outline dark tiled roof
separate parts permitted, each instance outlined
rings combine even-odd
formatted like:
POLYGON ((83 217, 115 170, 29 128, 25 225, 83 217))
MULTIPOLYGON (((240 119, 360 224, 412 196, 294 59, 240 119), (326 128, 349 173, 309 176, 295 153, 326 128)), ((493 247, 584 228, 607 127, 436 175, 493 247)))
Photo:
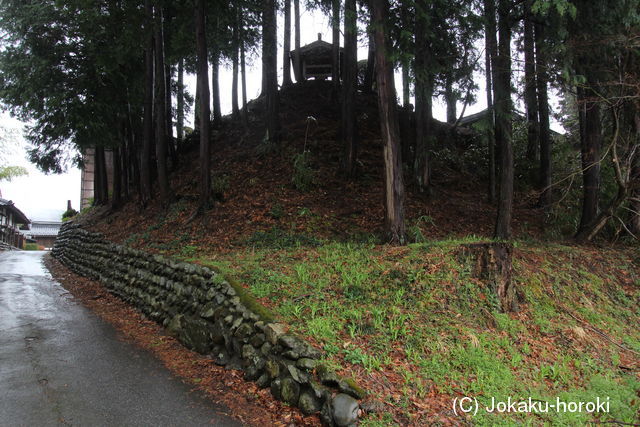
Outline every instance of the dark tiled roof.
MULTIPOLYGON (((468 127, 486 118, 489 111, 487 108, 477 113, 466 116, 461 119, 459 123, 460 126, 466 126, 468 127)), ((513 118, 515 121, 519 121, 523 122, 527 120, 527 118, 525 114, 515 109, 513 111, 513 118)), ((557 136, 562 135, 552 129, 550 131, 552 136, 557 136)))
MULTIPOLYGON (((300 54, 304 56, 305 55, 310 53, 315 54, 327 52, 331 52, 333 47, 332 43, 327 42, 322 40, 317 40, 307 45, 299 47, 300 54)), ((293 59, 294 55, 295 49, 290 51, 290 55, 293 59)), ((342 47, 339 47, 340 51, 344 51, 342 47)))
POLYGON ((17 208, 11 200, 0 198, 0 206, 6 206, 9 210, 13 211, 15 218, 15 222, 19 224, 29 224, 30 222, 24 213, 17 208))
MULTIPOLYGON (((465 126, 469 124, 472 124, 480 120, 484 119, 487 115, 489 110, 485 109, 477 113, 466 116, 460 119, 459 125, 465 126)), ((526 120, 526 116, 522 113, 514 109, 513 114, 516 120, 526 120)))
POLYGON ((35 237, 44 237, 55 236, 57 235, 62 223, 61 222, 45 221, 33 221, 30 230, 25 230, 24 234, 35 237))

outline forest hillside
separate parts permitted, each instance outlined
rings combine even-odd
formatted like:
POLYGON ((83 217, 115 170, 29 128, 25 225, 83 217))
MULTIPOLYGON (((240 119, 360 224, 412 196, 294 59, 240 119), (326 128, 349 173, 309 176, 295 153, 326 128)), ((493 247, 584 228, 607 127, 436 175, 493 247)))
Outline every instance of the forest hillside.
MULTIPOLYGON (((639 423, 640 403, 640 256, 640 0, 196 0, 46 1, 0 0, 0 101, 4 109, 25 123, 29 159, 46 173, 62 173, 70 162, 85 168, 93 161, 92 200, 73 220, 115 242, 205 265, 222 273, 242 295, 259 300, 277 318, 323 351, 323 365, 353 378, 369 392, 360 403, 362 425, 639 423), (453 404, 468 396, 484 406, 510 398, 541 402, 609 402, 608 411, 548 411, 460 414, 453 404), (303 46, 303 18, 310 13, 327 18, 332 43, 319 39, 303 46), (480 115, 465 115, 468 106, 480 102, 488 108, 480 115), (436 103, 446 105, 446 123, 434 120, 436 103), (260 89, 258 99, 249 100, 247 85, 260 89), (196 90, 190 94, 185 80, 196 78, 196 90), (231 73, 231 84, 223 84, 223 72, 231 73), (251 63, 261 70, 251 79, 251 63), (554 120, 564 132, 551 132, 554 120), (357 52, 366 46, 366 59, 357 52)), ((299 422, 317 424, 317 415, 299 422)), ((268 402, 269 390, 259 395, 268 402)))
POLYGON ((505 313, 485 278, 474 273, 474 262, 465 255, 465 249, 491 242, 495 210, 486 198, 486 174, 467 165, 482 163, 486 150, 475 128, 460 129, 434 121, 443 136, 436 151, 432 191, 427 195, 410 185, 406 191, 409 246, 399 247, 386 244, 382 230, 382 145, 378 127, 375 95, 360 94, 356 102, 361 145, 356 179, 346 181, 338 171, 341 146, 335 141, 340 113, 331 98, 331 82, 311 81, 281 91, 282 145, 269 147, 260 130, 262 100, 249 102, 249 127, 227 116, 215 133, 212 184, 216 202, 203 218, 190 219, 198 201, 197 145, 186 142, 170 183, 175 199, 166 209, 159 202, 142 210, 134 200, 117 209, 95 207, 77 219, 116 242, 212 267, 236 282, 282 320, 326 352, 324 361, 371 392, 364 405, 363 425, 394 425, 469 422, 483 424, 521 422, 573 424, 597 420, 634 421, 639 407, 640 335, 635 325, 640 317, 640 261, 636 244, 624 241, 588 246, 577 245, 571 237, 571 206, 560 204, 546 218, 524 173, 517 178, 512 264, 517 310, 505 313), (528 396, 547 402, 560 396, 568 401, 610 396, 614 403, 609 414, 489 414, 462 419, 451 412, 453 398, 468 395, 480 396, 487 406, 491 397, 528 396))

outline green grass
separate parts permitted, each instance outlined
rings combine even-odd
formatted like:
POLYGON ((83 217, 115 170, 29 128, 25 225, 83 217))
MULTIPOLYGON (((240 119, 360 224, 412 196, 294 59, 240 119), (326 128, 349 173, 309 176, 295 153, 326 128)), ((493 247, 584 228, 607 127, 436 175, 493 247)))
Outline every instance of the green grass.
MULTIPOLYGON (((396 413, 366 416, 362 425, 391 425, 417 421, 413 401, 427 401, 430 391, 451 396, 470 395, 487 404, 491 397, 532 397, 543 400, 587 400, 606 395, 611 397, 611 414, 603 414, 599 419, 632 422, 640 406, 640 384, 634 374, 619 368, 622 350, 590 329, 602 330, 613 341, 640 352, 640 332, 636 326, 640 317, 640 270, 629 253, 602 250, 597 261, 589 260, 591 252, 579 248, 518 241, 513 275, 525 301, 521 314, 498 313, 496 299, 470 272, 470 266, 460 263, 459 245, 481 241, 477 236, 413 244, 401 249, 370 243, 317 241, 275 229, 252 237, 242 249, 211 259, 198 259, 233 277, 295 331, 312 338, 326 351, 326 363, 343 368, 346 375, 360 373, 360 379, 394 391, 380 399, 394 402, 396 413), (390 385, 381 372, 391 372, 397 380, 390 385), (576 330, 585 331, 589 339, 582 340, 573 335, 576 330)), ((575 425, 595 419, 593 415, 577 414, 501 415, 481 413, 471 421, 483 425, 521 423, 575 425)), ((627 359, 633 354, 622 352, 627 359)))

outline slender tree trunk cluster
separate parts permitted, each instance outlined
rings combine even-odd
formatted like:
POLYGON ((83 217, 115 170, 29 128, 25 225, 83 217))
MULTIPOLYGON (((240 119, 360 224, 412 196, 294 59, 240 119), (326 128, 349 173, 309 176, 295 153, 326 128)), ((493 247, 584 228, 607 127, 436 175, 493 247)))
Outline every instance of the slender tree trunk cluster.
MULTIPOLYGON (((488 124, 486 134, 488 145, 489 161, 488 200, 493 203, 497 198, 497 216, 494 234, 496 238, 507 239, 511 237, 511 223, 513 212, 514 183, 513 120, 511 45, 515 3, 509 0, 484 0, 486 93, 488 109, 488 124)), ((545 49, 544 23, 540 22, 532 12, 532 0, 527 0, 523 3, 524 9, 523 41, 525 81, 524 88, 524 100, 527 116, 527 149, 526 156, 529 161, 534 162, 539 152, 540 160, 538 183, 540 194, 539 204, 546 209, 550 204, 551 181, 551 163, 548 96, 547 89, 548 82, 547 61, 545 49)))
MULTIPOLYGON (((551 143, 548 93, 549 61, 546 46, 545 24, 532 11, 533 0, 527 0, 519 6, 511 0, 484 0, 486 95, 489 113, 487 135, 489 154, 489 200, 497 203, 495 238, 510 239, 514 192, 512 71, 511 56, 512 29, 516 22, 514 8, 523 7, 524 99, 527 115, 527 158, 534 162, 539 155, 539 172, 540 206, 549 208, 551 196, 551 143)), ((184 57, 171 64, 165 60, 165 22, 172 19, 170 11, 165 19, 162 7, 153 0, 145 0, 145 60, 144 97, 142 121, 136 130, 127 112, 129 124, 123 127, 122 136, 133 150, 114 149, 114 170, 138 182, 142 207, 151 200, 154 183, 163 206, 171 202, 168 163, 177 164, 177 153, 172 134, 171 84, 172 65, 177 66, 177 141, 185 138, 184 121, 184 57)), ((432 103, 437 81, 441 81, 447 108, 447 122, 453 124, 458 122, 456 83, 453 73, 436 77, 438 59, 434 52, 433 39, 434 5, 426 0, 417 0, 413 6, 402 5, 400 13, 401 27, 414 29, 409 42, 401 41, 403 53, 400 57, 404 108, 410 105, 411 81, 415 80, 415 143, 405 154, 420 192, 429 193, 431 188, 431 152, 434 142, 432 103), (408 60, 407 52, 412 52, 414 63, 408 60)), ((385 227, 392 243, 405 242, 403 197, 404 188, 393 70, 388 13, 389 4, 384 0, 369 0, 369 52, 362 90, 377 88, 385 162, 385 227)), ((331 52, 333 91, 341 105, 342 171, 349 178, 354 178, 357 158, 357 128, 356 99, 358 87, 357 48, 357 8, 355 0, 331 0, 333 47, 331 52), (342 5, 344 9, 344 55, 340 56, 340 27, 342 5)), ((205 2, 198 0, 194 9, 198 81, 196 93, 195 125, 200 137, 200 213, 210 206, 210 166, 211 122, 219 126, 221 120, 219 73, 221 50, 213 43, 208 46, 205 2)), ((584 172, 584 195, 580 230, 586 230, 597 219, 600 187, 601 112, 592 87, 580 87, 578 93, 582 141, 582 160, 584 172)), ((265 100, 265 130, 269 142, 279 144, 280 134, 277 70, 276 0, 266 0, 262 5, 262 81, 265 100)), ((232 116, 248 125, 246 76, 246 55, 242 7, 234 9, 235 22, 231 24, 232 116), (242 109, 239 104, 239 85, 242 90, 242 109)), ((283 87, 291 86, 291 28, 293 19, 294 45, 293 66, 300 72, 300 0, 293 0, 293 18, 290 0, 283 2, 284 22, 283 87)), ((114 186, 114 206, 120 205, 122 195, 129 192, 128 178, 114 186)), ((221 19, 216 15, 213 27, 220 31, 221 19)), ((96 150, 96 158, 103 163, 104 150, 96 150)), ((97 197, 101 201, 108 198, 108 192, 97 197)))
MULTIPOLYGON (((117 209, 130 194, 132 185, 137 189, 142 207, 146 206, 154 196, 155 186, 158 199, 163 206, 167 206, 173 200, 169 181, 170 165, 176 166, 178 152, 173 137, 173 114, 171 102, 172 66, 165 57, 167 35, 164 28, 172 18, 170 10, 164 8, 154 0, 146 0, 144 4, 144 22, 145 38, 142 119, 136 123, 130 103, 117 119, 118 141, 112 148, 100 146, 95 148, 95 185, 96 191, 95 204, 108 204, 111 190, 111 207, 117 209), (114 173, 113 181, 107 180, 107 151, 112 159, 110 166, 114 173)), ((204 212, 210 206, 210 112, 209 67, 208 58, 210 53, 206 41, 206 14, 204 1, 198 1, 194 7, 195 30, 198 59, 197 69, 198 79, 196 94, 196 123, 200 138, 201 181, 200 186, 201 198, 198 213, 204 212)), ((185 138, 184 122, 185 103, 184 86, 184 58, 177 60, 176 127, 178 141, 185 138)), ((219 91, 213 106, 218 114, 218 123, 221 117, 219 91)), ((213 89, 217 88, 216 63, 215 59, 212 74, 213 89)), ((240 68, 240 58, 236 59, 236 69, 240 68)), ((246 82, 243 97, 246 106, 246 82)), ((234 111, 240 112, 236 101, 234 111)), ((240 36, 237 32, 233 40, 238 40, 240 36)), ((234 94, 237 101, 237 82, 234 94)))
MULTIPOLYGON (((447 123, 458 124, 457 100, 462 87, 455 74, 438 71, 442 59, 435 39, 438 11, 435 4, 426 0, 400 5, 400 28, 406 31, 392 44, 388 0, 368 0, 369 50, 362 91, 377 90, 380 126, 383 141, 385 229, 390 243, 405 243, 403 156, 419 191, 429 194, 432 186, 431 152, 436 142, 432 107, 434 93, 443 93, 447 108, 447 123), (415 82, 415 139, 401 147, 394 75, 396 65, 401 69, 403 97, 401 102, 406 111, 410 110, 411 81, 415 82)), ((550 212, 552 181, 550 115, 548 88, 550 76, 549 24, 533 11, 534 0, 484 0, 486 83, 489 199, 497 208, 494 237, 510 240, 514 201, 514 174, 512 72, 512 34, 518 20, 522 20, 522 51, 524 55, 524 103, 526 108, 527 140, 526 159, 532 163, 539 162, 537 184, 540 191, 539 206, 550 212)), ((106 159, 111 156, 114 173, 112 207, 118 208, 134 187, 138 190, 142 207, 147 205, 156 192, 161 205, 168 206, 172 197, 168 175, 177 163, 178 149, 175 142, 185 139, 185 57, 175 59, 166 53, 169 34, 168 26, 176 17, 175 10, 155 0, 144 0, 144 79, 140 87, 143 103, 137 114, 129 104, 114 121, 118 131, 117 141, 95 148, 95 204, 107 204, 110 198, 106 159), (172 78, 177 70, 176 140, 173 135, 172 78)), ((601 158, 605 152, 603 137, 608 129, 603 123, 616 123, 616 129, 629 129, 640 120, 628 101, 624 108, 605 104, 601 98, 604 87, 593 56, 583 52, 575 57, 575 71, 585 79, 576 87, 580 130, 583 189, 581 221, 576 238, 589 241, 625 202, 631 213, 624 224, 633 233, 640 232, 640 162, 632 149, 609 146, 619 191, 608 204, 601 206, 601 158)), ((234 22, 224 23, 217 14, 207 26, 206 1, 196 0, 194 10, 197 78, 195 124, 200 140, 200 202, 196 214, 203 214, 211 205, 211 124, 220 125, 222 116, 219 81, 219 69, 224 51, 216 38, 207 44, 207 31, 231 30, 229 58, 232 68, 231 106, 233 119, 241 119, 248 128, 245 30, 242 7, 232 8, 234 22), (239 104, 239 87, 242 91, 242 109, 239 104)), ((349 178, 355 178, 358 150, 358 135, 356 106, 358 90, 357 37, 358 8, 355 0, 331 0, 333 44, 331 52, 333 96, 341 108, 340 136, 344 147, 339 169, 349 178), (344 25, 344 54, 340 54, 340 23, 344 25)), ((262 67, 265 135, 272 144, 280 145, 279 97, 277 75, 277 4, 275 0, 267 0, 261 4, 262 67)), ((283 88, 291 85, 291 25, 294 31, 293 67, 300 72, 300 0, 293 0, 293 18, 290 0, 284 0, 283 88)), ((580 0, 578 10, 589 16, 587 4, 580 0)), ((414 126, 410 120, 404 126, 414 126)))
MULTIPOLYGON (((578 240, 590 240, 614 218, 618 232, 623 228, 633 235, 640 234, 640 116, 636 0, 609 2, 605 0, 538 1, 534 0, 491 0, 457 2, 366 0, 324 0, 306 5, 330 10, 333 45, 323 61, 331 64, 332 98, 341 115, 339 137, 343 152, 338 166, 345 177, 355 179, 358 151, 358 100, 359 88, 365 93, 377 92, 379 120, 383 143, 385 228, 390 243, 405 243, 403 167, 418 191, 428 195, 434 187, 433 158, 467 170, 470 151, 458 157, 452 148, 465 131, 457 127, 474 90, 472 76, 481 57, 476 45, 483 32, 478 9, 484 7, 488 169, 488 199, 496 207, 495 238, 510 239, 514 202, 514 144, 514 124, 512 51, 514 33, 524 59, 523 101, 526 108, 526 154, 517 160, 528 162, 546 219, 552 215, 552 136, 550 126, 549 85, 576 98, 581 150, 582 200, 578 240), (358 76, 358 12, 366 13, 369 50, 364 76, 358 76), (445 98, 449 126, 442 126, 433 119, 433 97, 445 98), (397 68, 402 76, 402 95, 399 107, 393 74, 397 68), (465 100, 460 114, 457 109, 458 100, 465 100), (340 50, 342 25, 345 45, 340 50), (415 116, 410 109, 415 95, 415 116)), ((155 198, 165 207, 173 201, 169 179, 186 144, 199 137, 200 155, 200 202, 196 214, 202 214, 211 206, 211 125, 222 127, 220 67, 229 62, 232 74, 231 105, 233 120, 242 121, 249 135, 246 70, 248 58, 262 43, 262 99, 254 104, 263 115, 251 121, 263 124, 267 147, 280 148, 278 68, 278 35, 283 36, 283 88, 292 85, 291 66, 299 80, 304 67, 320 65, 311 56, 318 51, 305 48, 305 64, 301 63, 300 0, 216 3, 194 0, 189 8, 155 0, 141 2, 104 2, 97 9, 81 3, 47 2, 36 9, 23 7, 19 0, 6 0, 0 27, 10 49, 0 50, 0 66, 5 83, 0 98, 18 117, 27 117, 35 123, 29 138, 36 148, 29 153, 40 167, 56 172, 60 169, 58 141, 70 137, 82 153, 92 148, 95 156, 95 203, 116 209, 136 190, 143 209, 155 198), (193 70, 195 64, 197 82, 193 137, 184 124, 190 96, 185 89, 185 73, 193 70), (282 34, 277 29, 277 7, 282 7, 284 26, 282 34), (114 24, 125 21, 124 30, 113 30, 114 24), (174 136, 173 94, 176 98, 174 136), (292 24, 295 50, 291 49, 292 24)), ((573 146, 557 137, 558 153, 573 146)), ((484 164, 484 156, 473 165, 484 164)))
MULTIPOLYGON (((173 120, 171 101, 171 64, 165 61, 165 24, 164 9, 152 0, 145 0, 144 5, 144 62, 142 120, 134 112, 129 100, 119 114, 115 114, 113 126, 116 130, 117 138, 108 145, 95 146, 95 204, 106 205, 109 201, 111 189, 111 207, 116 210, 130 194, 133 186, 139 194, 141 206, 145 207, 153 197, 153 184, 157 183, 159 200, 166 206, 171 200, 171 190, 169 184, 169 159, 174 166, 177 161, 177 153, 172 134, 173 120), (110 183, 107 177, 107 152, 111 157, 110 167, 113 172, 113 178, 110 183)), ((177 134, 179 139, 183 138, 184 132, 183 61, 178 62, 177 124, 177 134)), ((130 97, 130 91, 127 86, 126 93, 130 97)))

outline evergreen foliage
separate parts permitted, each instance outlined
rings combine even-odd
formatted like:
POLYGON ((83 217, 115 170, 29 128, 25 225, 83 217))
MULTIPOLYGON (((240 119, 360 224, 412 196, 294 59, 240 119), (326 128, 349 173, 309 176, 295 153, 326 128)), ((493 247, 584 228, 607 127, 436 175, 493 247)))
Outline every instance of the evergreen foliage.
MULTIPOLYGON (((369 40, 370 54, 363 78, 357 82, 366 92, 372 88, 374 53, 383 54, 390 67, 402 69, 403 105, 411 115, 410 95, 415 95, 414 140, 404 141, 398 157, 421 192, 431 192, 434 154, 445 147, 432 125, 433 105, 439 97, 447 104, 448 121, 455 130, 468 105, 476 100, 478 73, 486 72, 491 104, 486 129, 488 158, 477 158, 478 176, 490 177, 489 199, 494 198, 494 177, 502 174, 497 234, 508 238, 513 182, 523 177, 539 195, 539 203, 547 217, 553 217, 567 172, 583 175, 578 238, 590 240, 614 219, 633 232, 638 221, 638 135, 640 103, 638 90, 640 7, 639 0, 530 0, 526 1, 504 0, 396 0, 385 3, 385 47, 373 45, 372 4, 323 0, 308 1, 306 6, 332 16, 346 25, 348 76, 340 90, 351 95, 340 97, 345 154, 336 166, 351 179, 357 179, 357 120, 354 114, 355 59, 352 54, 356 18, 369 40), (526 92, 528 141, 526 150, 521 152, 513 134, 515 117, 509 104, 521 92, 526 92), (560 147, 550 140, 548 113, 563 114, 563 121, 575 124, 560 147), (557 154, 571 149, 571 144, 581 145, 581 163, 576 170, 564 171, 557 154), (559 96, 567 108, 558 113, 549 109, 549 93, 559 96), (515 78, 523 67, 522 56, 526 59, 526 82, 515 78), (516 39, 517 51, 510 51, 510 38, 516 39), (512 141, 516 150, 514 160, 509 152, 512 141), (486 50, 480 49, 482 37, 487 39, 486 50)), ((195 0, 148 0, 143 8, 139 1, 73 0, 67 2, 2 0, 0 4, 0 100, 5 109, 28 124, 29 159, 45 172, 62 172, 69 160, 82 164, 80 153, 96 148, 96 204, 108 203, 106 158, 113 158, 112 170, 118 171, 112 197, 113 206, 136 194, 144 207, 155 197, 154 185, 165 202, 170 202, 170 177, 181 151, 185 113, 196 110, 196 122, 201 112, 190 107, 193 96, 185 91, 183 74, 196 72, 195 0)), ((207 65, 213 65, 211 88, 214 125, 221 125, 220 98, 233 94, 234 119, 242 116, 245 127, 249 124, 244 83, 242 108, 238 102, 240 82, 246 82, 245 63, 262 52, 264 101, 263 120, 269 143, 280 148, 282 138, 275 55, 283 33, 290 37, 293 22, 299 47, 300 5, 295 0, 284 31, 278 31, 275 16, 285 6, 276 2, 204 0, 207 65), (233 88, 220 94, 217 66, 233 63, 233 88)), ((7 179, 22 171, 4 167, 0 176, 7 179)), ((202 104, 211 102, 208 96, 195 96, 202 104)), ((208 163, 210 154, 205 150, 200 161, 208 163)), ((388 189, 399 194, 405 191, 398 186, 388 189)), ((400 143, 399 139, 388 142, 391 149, 400 143)), ((202 195, 210 193, 203 180, 202 195)))

